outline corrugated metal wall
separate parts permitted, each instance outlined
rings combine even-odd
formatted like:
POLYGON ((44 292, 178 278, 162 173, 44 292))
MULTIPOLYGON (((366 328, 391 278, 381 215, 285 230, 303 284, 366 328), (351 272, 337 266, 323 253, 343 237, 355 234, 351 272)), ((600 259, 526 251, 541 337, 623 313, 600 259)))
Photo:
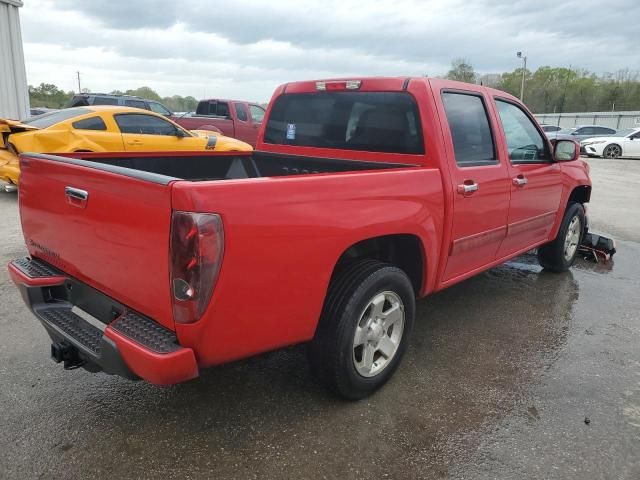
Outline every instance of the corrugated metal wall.
POLYGON ((536 114, 535 116, 540 123, 555 125, 565 128, 569 128, 578 125, 601 125, 619 130, 629 128, 636 128, 640 127, 640 111, 628 111, 626 112, 591 112, 573 113, 551 114, 536 114))
POLYGON ((29 102, 24 57, 18 9, 22 6, 22 2, 18 0, 0 0, 0 118, 22 119, 29 115, 29 102))

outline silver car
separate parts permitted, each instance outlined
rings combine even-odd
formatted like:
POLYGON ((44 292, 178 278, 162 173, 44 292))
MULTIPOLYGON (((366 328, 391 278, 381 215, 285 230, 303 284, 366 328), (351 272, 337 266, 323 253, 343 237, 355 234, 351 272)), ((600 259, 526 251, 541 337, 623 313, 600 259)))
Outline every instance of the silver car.
POLYGON ((556 132, 546 132, 547 137, 551 139, 567 139, 579 141, 588 138, 603 136, 609 136, 615 134, 616 130, 611 128, 595 125, 579 125, 574 127, 560 130, 556 132))

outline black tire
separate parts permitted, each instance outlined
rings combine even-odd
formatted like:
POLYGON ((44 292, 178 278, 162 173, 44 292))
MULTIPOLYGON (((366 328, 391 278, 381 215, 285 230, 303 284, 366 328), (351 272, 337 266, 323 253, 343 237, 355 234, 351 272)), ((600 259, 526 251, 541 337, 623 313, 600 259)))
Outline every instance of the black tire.
POLYGON ((397 267, 374 260, 360 260, 349 265, 335 275, 330 285, 315 336, 308 349, 309 360, 312 372, 321 383, 341 397, 352 400, 361 399, 371 394, 387 382, 398 366, 404 354, 413 325, 415 313, 415 295, 411 282, 405 273, 397 267), (354 340, 357 327, 369 303, 383 292, 392 292, 401 300, 404 307, 404 323, 395 352, 386 362, 386 366, 378 373, 368 377, 362 376, 356 368, 354 357, 354 340))
POLYGON ((603 158, 614 159, 615 159, 619 158, 622 154, 622 150, 620 146, 616 144, 608 144, 603 150, 603 158))
POLYGON ((538 259, 541 266, 545 269, 554 272, 562 272, 567 270, 573 265, 579 249, 576 247, 572 254, 568 256, 566 255, 565 244, 570 226, 576 216, 579 221, 579 230, 578 247, 582 240, 585 228, 585 214, 583 206, 578 203, 570 203, 566 210, 556 238, 551 242, 542 246, 538 250, 538 259))

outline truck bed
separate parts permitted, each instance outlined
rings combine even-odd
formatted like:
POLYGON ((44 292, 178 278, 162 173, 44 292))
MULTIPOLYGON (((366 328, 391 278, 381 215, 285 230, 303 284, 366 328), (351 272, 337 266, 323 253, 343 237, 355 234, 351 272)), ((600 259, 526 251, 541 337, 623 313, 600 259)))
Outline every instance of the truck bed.
MULTIPOLYGON (((84 162, 91 162, 118 168, 113 172, 128 175, 133 173, 120 170, 120 168, 157 175, 167 181, 179 179, 197 182, 203 181, 285 176, 305 174, 317 174, 413 167, 417 165, 311 157, 294 156, 261 152, 218 152, 214 153, 192 152, 175 152, 155 153, 78 153, 64 156, 76 160, 78 165, 92 166, 84 162)), ((153 176, 148 176, 144 179, 151 180, 153 176)), ((94 165, 93 168, 102 168, 94 165)), ((46 156, 50 159, 57 158, 46 156)))

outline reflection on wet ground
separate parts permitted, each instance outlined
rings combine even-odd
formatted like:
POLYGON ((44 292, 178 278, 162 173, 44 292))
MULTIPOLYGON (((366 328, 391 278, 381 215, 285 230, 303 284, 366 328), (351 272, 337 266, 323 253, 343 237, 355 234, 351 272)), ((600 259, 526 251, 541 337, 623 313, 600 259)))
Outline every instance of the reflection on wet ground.
POLYGON ((463 464, 461 452, 474 451, 500 421, 516 409, 529 426, 547 414, 543 404, 529 404, 530 391, 561 356, 575 327, 575 304, 581 300, 581 283, 572 272, 556 275, 541 271, 532 255, 526 255, 420 302, 412 344, 402 368, 388 386, 366 402, 346 403, 328 396, 310 380, 301 346, 204 372, 199 380, 166 389, 83 372, 63 372, 45 359, 46 342, 35 325, 10 322, 9 330, 26 326, 35 338, 22 348, 2 351, 3 363, 12 358, 14 371, 2 373, 12 388, 3 391, 5 431, 13 448, 1 450, 0 460, 17 479, 19 472, 35 476, 45 472, 80 478, 87 470, 101 476, 183 477, 185 473, 226 478, 281 478, 291 476, 306 478, 352 476, 380 476, 403 472, 403 478, 443 477, 463 464))

